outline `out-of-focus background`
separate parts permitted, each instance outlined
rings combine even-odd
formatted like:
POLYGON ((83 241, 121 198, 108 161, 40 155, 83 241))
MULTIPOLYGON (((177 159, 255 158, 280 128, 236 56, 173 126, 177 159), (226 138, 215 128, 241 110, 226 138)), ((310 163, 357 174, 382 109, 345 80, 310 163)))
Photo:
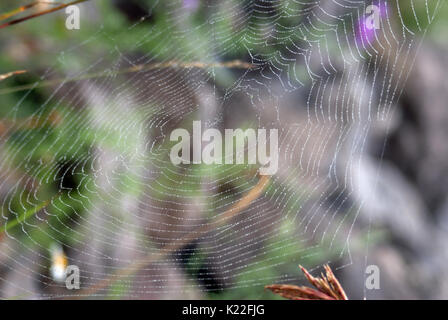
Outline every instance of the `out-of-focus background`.
POLYGON ((444 0, 343 1, 246 0, 207 1, 193 0, 92 0, 78 3, 80 28, 71 30, 67 25, 73 11, 44 12, 70 2, 30 1, 0 3, 0 214, 0 297, 21 299, 84 298, 184 299, 275 299, 263 286, 275 283, 306 284, 298 267, 299 263, 317 275, 328 262, 352 299, 448 299, 448 81, 445 73, 448 65, 448 8, 444 0), (279 130, 279 168, 274 176, 260 178, 257 165, 174 165, 170 160, 170 134, 176 127, 191 130, 193 120, 201 120, 205 129, 265 128, 279 130), (67 290, 62 272, 68 264, 80 269, 80 290, 67 290), (366 288, 366 267, 375 264, 380 272, 379 290, 366 288), (378 8, 379 29, 367 29, 372 4, 378 8), (43 14, 19 23, 10 22, 37 13, 43 14))

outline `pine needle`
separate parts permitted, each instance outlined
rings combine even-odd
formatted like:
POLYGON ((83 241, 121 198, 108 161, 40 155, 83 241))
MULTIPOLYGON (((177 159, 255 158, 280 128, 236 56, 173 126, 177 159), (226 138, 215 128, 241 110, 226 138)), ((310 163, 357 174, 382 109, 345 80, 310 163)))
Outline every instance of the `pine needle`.
POLYGON ((0 227, 0 239, 3 237, 4 233, 10 230, 20 224, 21 224, 41 210, 45 208, 57 197, 61 195, 61 192, 59 192, 50 199, 42 202, 18 215, 15 219, 10 221, 4 225, 0 227))
POLYGON ((2 74, 0 76, 0 81, 4 80, 14 75, 22 74, 28 72, 25 70, 17 70, 19 71, 8 72, 10 73, 2 74))

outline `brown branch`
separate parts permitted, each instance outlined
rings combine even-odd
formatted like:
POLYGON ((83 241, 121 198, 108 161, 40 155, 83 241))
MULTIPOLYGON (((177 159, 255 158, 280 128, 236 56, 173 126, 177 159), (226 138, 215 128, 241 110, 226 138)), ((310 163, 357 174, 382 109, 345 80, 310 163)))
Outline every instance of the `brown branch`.
POLYGON ((197 239, 202 235, 209 232, 219 226, 223 225, 227 222, 239 212, 244 209, 260 196, 267 186, 269 181, 269 176, 261 176, 257 184, 244 196, 234 205, 228 210, 221 215, 214 219, 208 224, 204 224, 189 233, 183 238, 177 241, 172 242, 161 249, 157 253, 153 253, 127 267, 120 270, 108 278, 101 281, 86 289, 79 292, 79 297, 92 295, 102 289, 106 288, 121 277, 128 276, 149 264, 156 262, 168 254, 180 249, 197 239))
POLYGON ((73 5, 85 2, 90 0, 77 0, 69 3, 60 5, 56 7, 49 9, 21 18, 10 21, 0 25, 0 29, 26 21, 37 17, 58 11, 71 5, 73 5))
POLYGON ((239 60, 234 60, 226 62, 214 62, 210 63, 197 61, 189 62, 184 62, 172 60, 171 61, 142 65, 135 66, 127 69, 126 68, 127 72, 143 71, 162 68, 197 68, 201 69, 212 68, 229 68, 244 69, 248 69, 255 68, 253 64, 239 60))
MULTIPOLYGON (((136 72, 143 72, 157 69, 168 68, 179 68, 177 69, 196 68, 204 69, 211 68, 222 68, 245 69, 252 69, 256 67, 256 65, 239 60, 231 60, 233 61, 208 63, 195 61, 191 62, 183 62, 175 61, 159 62, 147 64, 143 64, 123 69, 113 73, 112 74, 117 75, 136 72)), ((69 79, 58 79, 43 81, 39 85, 32 84, 28 84, 4 89, 0 89, 0 95, 36 88, 55 85, 65 81, 66 83, 83 80, 99 78, 111 75, 110 71, 103 71, 105 72, 90 73, 80 77, 76 77, 69 79)))

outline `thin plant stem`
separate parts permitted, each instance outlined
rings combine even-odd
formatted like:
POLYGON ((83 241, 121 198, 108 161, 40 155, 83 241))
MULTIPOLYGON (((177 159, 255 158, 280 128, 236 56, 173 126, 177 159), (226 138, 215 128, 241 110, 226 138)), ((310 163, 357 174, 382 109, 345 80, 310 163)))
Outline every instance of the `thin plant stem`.
POLYGON ((254 200, 258 198, 268 185, 270 178, 264 175, 259 180, 257 184, 235 204, 229 209, 214 219, 209 224, 204 224, 189 233, 180 240, 172 242, 161 249, 156 253, 152 253, 140 260, 139 260, 125 268, 121 269, 110 277, 103 280, 84 290, 79 293, 78 297, 86 296, 90 296, 102 289, 106 288, 121 277, 132 275, 139 270, 150 264, 158 261, 170 253, 174 252, 184 247, 200 237, 200 236, 209 232, 216 228, 225 224, 239 212, 243 210, 251 204, 254 200))
POLYGON ((136 72, 143 72, 156 69, 169 68, 183 69, 194 68, 206 69, 211 68, 245 69, 252 69, 256 67, 255 65, 250 63, 239 60, 231 60, 233 61, 221 62, 215 62, 209 63, 197 61, 189 62, 170 61, 153 63, 147 64, 143 64, 123 69, 113 73, 106 71, 94 73, 89 73, 83 76, 75 77, 67 79, 58 79, 43 81, 36 85, 35 83, 1 89, 0 90, 0 95, 12 93, 37 88, 45 87, 59 84, 63 82, 68 83, 76 81, 105 77, 113 75, 118 75, 136 72))
POLYGON ((20 23, 40 16, 55 12, 67 7, 71 5, 73 5, 85 2, 90 0, 77 0, 66 4, 62 4, 56 7, 38 12, 38 13, 33 14, 17 19, 10 21, 0 25, 0 29, 1 29, 20 23))
POLYGON ((25 5, 19 7, 9 12, 2 14, 0 14, 0 21, 8 19, 23 12, 32 8, 40 4, 56 5, 61 4, 56 2, 42 1, 35 1, 35 2, 25 5))
POLYGON ((25 70, 16 70, 18 71, 9 72, 4 74, 0 74, 0 81, 4 80, 15 75, 22 74, 28 72, 25 70))

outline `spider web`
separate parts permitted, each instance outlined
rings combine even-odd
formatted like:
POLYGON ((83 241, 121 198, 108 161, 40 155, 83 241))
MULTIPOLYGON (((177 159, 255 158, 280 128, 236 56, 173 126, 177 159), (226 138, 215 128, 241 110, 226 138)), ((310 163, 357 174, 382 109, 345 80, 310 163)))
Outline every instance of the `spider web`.
MULTIPOLYGON (((6 276, 0 278, 0 294, 4 297, 16 296, 51 298, 80 296, 160 298, 167 297, 188 297, 195 291, 202 297, 211 292, 249 288, 262 292, 264 284, 293 283, 302 279, 296 265, 303 264, 313 270, 328 262, 340 269, 352 265, 351 246, 370 234, 371 216, 364 214, 364 195, 358 193, 357 170, 363 165, 369 149, 369 135, 378 122, 387 122, 401 94, 421 39, 444 1, 355 1, 341 0, 311 1, 189 1, 152 2, 148 14, 119 34, 139 32, 138 40, 124 44, 116 40, 119 36, 102 26, 83 42, 63 49, 32 86, 20 92, 22 98, 14 105, 7 106, 10 125, 0 136, 2 155, 0 159, 1 221, 3 234, 0 265, 6 276), (173 165, 170 159, 170 133, 176 128, 190 129, 193 120, 201 120, 205 128, 266 128, 279 130, 279 171, 268 179, 261 192, 248 205, 235 209, 242 199, 259 186, 260 178, 255 165, 173 165), (50 275, 55 253, 49 249, 55 245, 63 249, 69 264, 78 266, 81 272, 81 290, 68 291, 50 275), (43 89, 49 94, 28 118, 21 117, 21 110, 35 91, 43 89), (380 29, 367 29, 366 9, 372 3, 380 8, 380 29), (92 53, 88 48, 105 35, 112 43, 110 51, 92 53), (165 20, 163 27, 154 27, 147 22, 162 12, 165 20), (23 213, 44 203, 44 207, 27 219, 22 219, 23 213), (18 226, 10 231, 6 226, 17 218, 18 226), (81 57, 82 64, 73 64, 73 57, 81 57), (232 219, 223 220, 230 211, 232 219)), ((82 13, 95 6, 95 1, 80 6, 82 13)), ((369 181, 369 185, 374 191, 376 181, 369 181)))

